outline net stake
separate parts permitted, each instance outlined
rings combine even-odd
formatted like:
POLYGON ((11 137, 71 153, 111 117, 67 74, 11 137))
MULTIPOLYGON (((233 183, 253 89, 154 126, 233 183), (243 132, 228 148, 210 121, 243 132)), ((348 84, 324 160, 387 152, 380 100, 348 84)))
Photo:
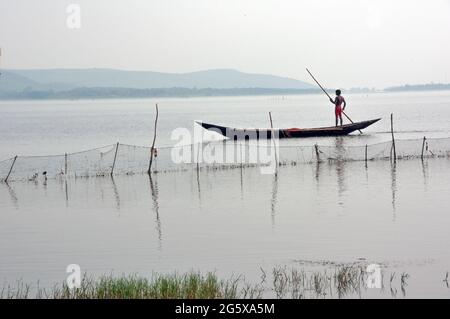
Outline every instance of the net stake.
POLYGON ((117 155, 119 146, 119 142, 117 142, 115 152, 114 159, 110 175, 113 176, 115 166, 116 162, 117 155))
POLYGON ((158 109, 158 105, 156 102, 156 114, 154 128, 154 133, 153 140, 151 148, 149 166, 148 170, 148 174, 151 174, 151 168, 153 160, 154 152, 154 147, 156 139, 157 128, 157 124, 159 113, 158 109))
POLYGON ((274 153, 275 157, 276 170, 278 170, 278 159, 275 140, 274 134, 273 123, 272 119, 271 112, 269 112, 269 116, 271 128, 271 138, 273 141, 274 150, 275 154, 274 153))
POLYGON ((14 158, 13 162, 11 166, 8 174, 4 181, 6 184, 8 180, 12 171, 18 156, 16 155, 14 158))
POLYGON ((394 154, 394 163, 396 163, 397 155, 396 157, 396 152, 395 139, 394 135, 393 118, 393 113, 391 113, 391 130, 392 142, 392 146, 394 154))
POLYGON ((424 135, 423 140, 422 147, 421 158, 423 161, 424 155, 425 145, 426 141, 426 137, 424 135))

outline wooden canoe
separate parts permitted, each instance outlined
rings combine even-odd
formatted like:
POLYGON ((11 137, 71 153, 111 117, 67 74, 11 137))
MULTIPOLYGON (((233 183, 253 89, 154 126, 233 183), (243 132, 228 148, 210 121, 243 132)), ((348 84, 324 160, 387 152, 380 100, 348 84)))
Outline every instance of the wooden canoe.
MULTIPOLYGON (((337 126, 314 128, 292 128, 282 129, 274 128, 273 130, 275 137, 278 133, 278 138, 299 138, 310 137, 333 136, 338 136, 347 135, 355 131, 364 129, 380 120, 380 118, 371 120, 342 125, 343 126, 337 126)), ((196 123, 200 125, 204 128, 218 133, 231 139, 238 140, 238 139, 271 138, 272 130, 267 128, 261 129, 255 129, 251 128, 247 129, 241 128, 233 128, 212 124, 197 121, 196 123)))

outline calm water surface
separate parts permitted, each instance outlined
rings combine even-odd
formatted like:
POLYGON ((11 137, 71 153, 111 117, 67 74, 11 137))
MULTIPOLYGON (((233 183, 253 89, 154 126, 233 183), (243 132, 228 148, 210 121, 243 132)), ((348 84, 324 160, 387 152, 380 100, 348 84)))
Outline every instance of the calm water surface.
MULTIPOLYGON (((261 174, 258 168, 209 171, 156 174, 151 179, 144 175, 62 180, 56 179, 0 184, 0 281, 12 283, 19 279, 33 283, 40 281, 42 286, 50 286, 66 278, 65 267, 75 262, 90 274, 121 273, 138 273, 145 276, 155 271, 166 273, 191 270, 214 271, 223 276, 239 273, 256 282, 260 279, 260 267, 268 270, 277 265, 318 270, 329 267, 323 264, 364 262, 381 264, 385 272, 410 273, 405 297, 450 297, 450 291, 442 280, 450 269, 450 216, 449 212, 450 160, 446 159, 402 160, 393 166, 389 161, 370 162, 367 168, 360 162, 308 164, 282 167, 277 176, 261 174)), ((5 158, 13 154, 47 154, 75 151, 119 141, 134 144, 150 144, 154 100, 130 101, 32 102, 0 102, 0 154, 5 158)), ((333 120, 319 96, 300 96, 283 99, 265 97, 249 98, 175 99, 160 101, 160 145, 170 144, 170 130, 177 126, 192 128, 192 120, 196 119, 238 126, 267 126, 266 111, 272 110, 278 126, 312 126, 327 125, 333 120)), ((384 121, 368 129, 364 136, 349 137, 345 140, 348 145, 388 140, 388 114, 396 113, 399 138, 450 136, 450 93, 441 93, 387 94, 350 97, 349 115, 355 120, 383 117, 384 121)), ((368 297, 387 296, 376 289, 365 292, 368 297)), ((314 140, 296 140, 289 143, 312 143, 314 140)), ((318 139, 322 143, 332 143, 334 139, 318 139)))

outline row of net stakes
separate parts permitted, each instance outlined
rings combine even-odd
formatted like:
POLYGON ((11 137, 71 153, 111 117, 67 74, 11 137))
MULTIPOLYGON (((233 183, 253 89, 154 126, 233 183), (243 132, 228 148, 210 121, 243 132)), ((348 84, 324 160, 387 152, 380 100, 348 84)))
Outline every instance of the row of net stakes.
MULTIPOLYGON (((425 150, 428 150, 428 145, 426 136, 424 136, 422 140, 421 158, 423 161, 424 157, 425 150)), ((321 152, 318 144, 315 144, 314 146, 317 162, 321 162, 320 155, 321 152)), ((394 152, 394 163, 396 162, 397 156, 396 157, 395 140, 393 134, 392 136, 392 146, 391 153, 394 152)), ((367 166, 368 158, 368 149, 369 145, 367 143, 364 148, 364 161, 367 166)))
MULTIPOLYGON (((425 154, 428 149, 428 141, 425 135, 422 139, 421 151, 420 156, 422 160, 425 158, 425 154)), ((115 150, 113 162, 111 168, 110 175, 113 176, 116 165, 118 152, 120 144, 118 141, 115 145, 115 150)), ((6 178, 2 181, 6 182, 8 181, 13 172, 14 167, 19 157, 17 155, 12 159, 12 163, 9 169, 6 178)), ((314 145, 314 149, 316 157, 317 162, 322 162, 321 158, 320 153, 324 153, 320 150, 320 146, 316 143, 314 145)), ((66 152, 64 155, 64 174, 67 176, 69 172, 68 165, 68 155, 66 152)), ((364 147, 364 159, 366 166, 369 159, 368 152, 369 145, 367 143, 364 147)), ((393 138, 392 143, 391 156, 394 150, 394 162, 396 162, 395 140, 393 138)), ((199 157, 200 147, 197 147, 197 152, 196 156, 197 158, 196 165, 196 169, 199 170, 199 157)), ((241 169, 243 164, 242 147, 246 147, 246 144, 240 144, 241 164, 240 162, 241 169)), ((150 157, 156 156, 156 148, 152 145, 150 153, 150 157)), ((190 147, 193 148, 193 143, 190 147)), ((389 158, 392 160, 392 157, 389 158)))
MULTIPOLYGON (((113 176, 117 158, 118 151, 120 143, 118 141, 115 146, 115 153, 113 162, 111 168, 110 175, 113 176)), ((19 156, 16 155, 13 159, 11 166, 6 177, 3 181, 7 183, 9 178, 11 175, 13 171, 13 169, 19 156)), ((67 176, 68 172, 68 155, 66 152, 64 155, 64 175, 67 176)), ((154 151, 154 147, 152 147, 151 157, 156 156, 156 154, 154 151)))

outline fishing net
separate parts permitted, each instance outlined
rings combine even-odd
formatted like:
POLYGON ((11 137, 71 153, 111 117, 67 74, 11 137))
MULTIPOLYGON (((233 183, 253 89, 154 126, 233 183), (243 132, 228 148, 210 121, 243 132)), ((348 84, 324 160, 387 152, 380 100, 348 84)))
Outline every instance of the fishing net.
MULTIPOLYGON (((310 146, 301 146, 279 145, 274 141, 268 140, 263 142, 251 141, 241 141, 235 142, 225 141, 169 147, 156 148, 153 152, 151 171, 156 173, 173 172, 194 169, 225 169, 258 166, 267 166, 276 159, 280 165, 290 165, 305 164, 320 161, 355 161, 388 160, 393 158, 394 154, 393 142, 387 142, 369 145, 353 146, 341 145, 337 139, 335 145, 329 146, 314 145, 310 146)), ((65 177, 76 178, 115 175, 124 175, 139 174, 148 172, 152 152, 150 147, 121 144, 114 144, 76 153, 46 156, 21 156, 0 161, 0 181, 31 180, 45 176, 49 178, 65 177)), ((429 139, 395 140, 395 152, 398 159, 437 157, 450 157, 450 138, 429 139)))

